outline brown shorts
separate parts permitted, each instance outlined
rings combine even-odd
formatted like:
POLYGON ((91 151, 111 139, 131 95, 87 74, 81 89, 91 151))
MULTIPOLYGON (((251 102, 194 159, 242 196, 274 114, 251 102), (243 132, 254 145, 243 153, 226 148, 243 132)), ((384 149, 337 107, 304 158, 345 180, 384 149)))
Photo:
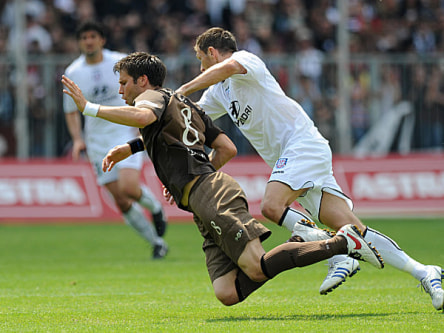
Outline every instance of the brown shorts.
POLYGON ((193 188, 189 197, 189 208, 194 214, 194 220, 204 238, 203 249, 205 253, 207 268, 212 282, 217 278, 236 268, 238 259, 249 241, 259 237, 261 242, 270 236, 271 231, 252 217, 248 211, 247 199, 239 184, 230 176, 220 171, 203 176, 193 188))

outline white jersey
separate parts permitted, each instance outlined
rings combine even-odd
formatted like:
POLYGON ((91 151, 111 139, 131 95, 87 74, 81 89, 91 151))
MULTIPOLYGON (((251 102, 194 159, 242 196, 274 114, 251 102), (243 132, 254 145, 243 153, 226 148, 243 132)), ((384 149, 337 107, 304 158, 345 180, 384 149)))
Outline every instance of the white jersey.
MULTIPOLYGON (((127 167, 140 170, 143 160, 144 154, 135 154, 126 159, 118 164, 115 171, 104 173, 101 169, 102 160, 109 150, 115 146, 126 142, 139 136, 138 130, 136 128, 113 123, 97 117, 90 117, 85 117, 84 138, 87 148, 88 158, 93 165, 97 175, 99 184, 102 185, 117 179, 118 175, 118 169, 127 167)), ((113 71, 113 65, 127 54, 103 49, 103 61, 97 64, 90 64, 86 63, 85 56, 81 55, 68 66, 64 74, 76 83, 82 91, 86 99, 91 102, 111 106, 122 106, 126 104, 119 94, 119 77, 113 71)), ((78 112, 76 105, 70 96, 64 94, 63 103, 65 113, 78 112)))
POLYGON ((227 113, 256 150, 269 166, 273 167, 288 144, 313 139, 327 142, 320 134, 309 117, 298 103, 287 96, 285 94, 262 60, 255 55, 246 51, 237 51, 225 62, 234 59, 247 70, 247 74, 237 74, 208 88, 203 95, 198 103, 211 118, 215 119, 227 113))
POLYGON ((285 95, 279 84, 271 74, 262 60, 255 55, 246 51, 238 51, 225 61, 233 59, 239 63, 247 70, 247 74, 237 74, 208 88, 204 93, 198 103, 211 118, 216 119, 227 113, 240 130, 268 165, 273 169, 269 181, 276 181, 286 184, 294 190, 301 189, 311 189, 304 196, 297 199, 308 212, 317 220, 319 212, 322 192, 326 191, 343 198, 352 209, 352 202, 342 192, 333 175, 331 150, 326 139, 319 132, 310 118, 298 103, 285 95))

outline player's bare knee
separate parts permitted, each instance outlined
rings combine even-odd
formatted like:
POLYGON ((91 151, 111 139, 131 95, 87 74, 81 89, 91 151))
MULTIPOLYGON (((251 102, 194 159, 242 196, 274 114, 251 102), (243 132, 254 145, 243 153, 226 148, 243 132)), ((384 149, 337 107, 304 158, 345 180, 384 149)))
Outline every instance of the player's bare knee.
POLYGON ((272 221, 276 223, 279 221, 286 207, 282 207, 279 205, 271 203, 263 202, 261 206, 261 212, 263 216, 272 221))
POLYGON ((128 199, 123 197, 118 197, 120 198, 115 198, 115 202, 117 206, 122 213, 126 213, 131 207, 132 205, 132 201, 128 199))
POLYGON ((225 306, 229 306, 237 304, 239 301, 239 299, 236 291, 235 288, 230 288, 228 289, 220 289, 214 290, 216 298, 225 306))
POLYGON ((127 212, 131 207, 131 203, 126 200, 116 200, 116 204, 120 211, 123 213, 127 212))

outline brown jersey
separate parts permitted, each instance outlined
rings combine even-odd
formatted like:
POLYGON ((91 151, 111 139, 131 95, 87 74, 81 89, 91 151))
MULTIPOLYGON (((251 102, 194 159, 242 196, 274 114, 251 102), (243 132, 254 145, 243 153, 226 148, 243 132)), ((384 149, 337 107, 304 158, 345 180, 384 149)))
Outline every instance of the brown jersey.
POLYGON ((162 88, 158 90, 148 90, 144 92, 135 99, 135 106, 149 108, 155 113, 158 119, 153 123, 140 130, 147 152, 153 163, 157 175, 173 197, 179 208, 187 209, 180 204, 183 193, 183 187, 197 176, 214 172, 215 170, 205 150, 205 145, 209 147, 216 138, 222 132, 203 111, 199 106, 186 97, 175 93, 171 90, 162 88))

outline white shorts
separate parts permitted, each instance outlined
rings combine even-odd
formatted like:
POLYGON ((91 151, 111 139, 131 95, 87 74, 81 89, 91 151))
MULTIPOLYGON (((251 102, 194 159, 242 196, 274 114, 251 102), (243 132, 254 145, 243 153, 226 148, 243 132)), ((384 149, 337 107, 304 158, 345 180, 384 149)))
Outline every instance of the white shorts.
POLYGON ((272 171, 269 181, 277 181, 288 185, 291 189, 296 190, 307 188, 308 190, 305 194, 296 200, 309 212, 315 220, 319 221, 319 210, 323 191, 327 192, 342 198, 346 201, 351 210, 353 206, 352 200, 344 194, 333 175, 332 164, 332 154, 327 142, 314 139, 316 141, 311 141, 307 140, 303 142, 300 141, 284 149, 281 156, 276 163, 272 171))
POLYGON ((125 168, 141 170, 144 160, 147 156, 145 152, 139 152, 116 164, 116 165, 111 171, 105 172, 102 171, 102 161, 110 149, 118 145, 124 144, 124 143, 137 137, 137 133, 135 133, 133 128, 127 127, 129 129, 121 130, 117 133, 107 133, 107 135, 87 135, 85 139, 87 148, 87 153, 89 160, 92 165, 95 172, 98 184, 102 186, 111 182, 118 180, 119 176, 119 170, 125 168))

